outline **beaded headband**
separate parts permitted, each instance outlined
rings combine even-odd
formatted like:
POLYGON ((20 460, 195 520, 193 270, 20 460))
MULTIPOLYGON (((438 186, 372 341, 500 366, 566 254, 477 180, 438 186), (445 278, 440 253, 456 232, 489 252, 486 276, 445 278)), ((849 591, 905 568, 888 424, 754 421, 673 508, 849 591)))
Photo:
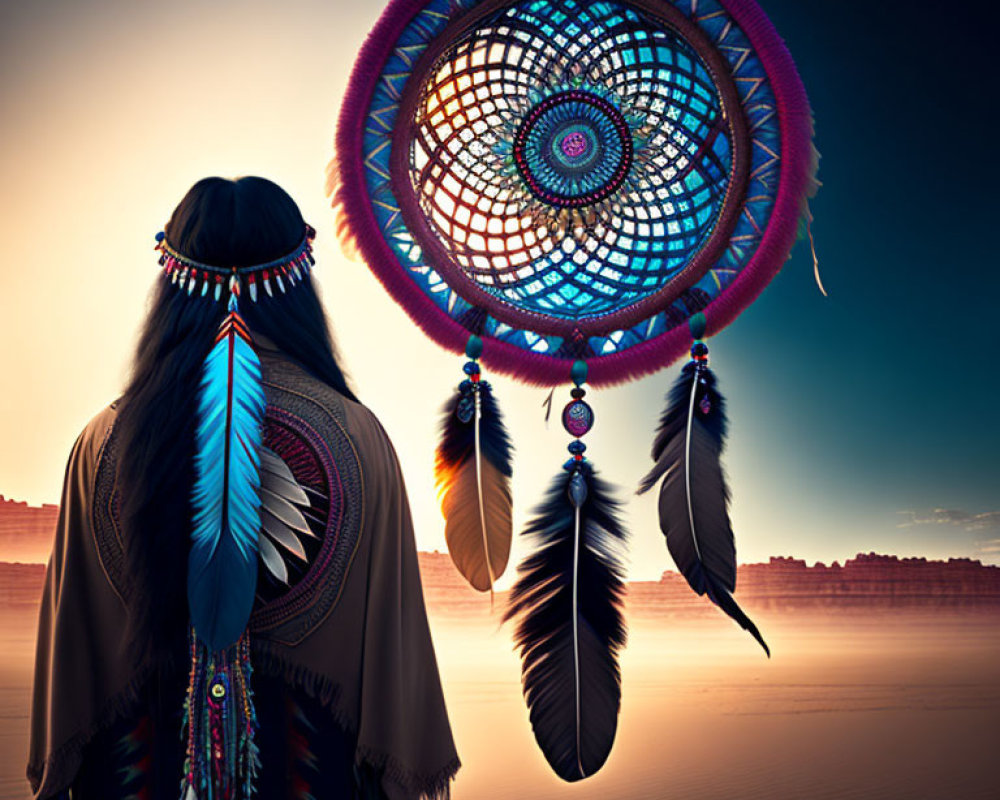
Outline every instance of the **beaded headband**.
POLYGON ((268 296, 273 297, 272 280, 282 294, 286 291, 285 281, 292 287, 316 264, 312 252, 312 242, 316 235, 315 229, 306 224, 303 240, 291 253, 277 260, 253 266, 228 268, 201 263, 187 257, 177 251, 169 244, 163 231, 157 232, 155 250, 161 253, 159 263, 172 283, 191 295, 197 290, 205 297, 214 286, 214 300, 221 300, 223 287, 227 285, 231 292, 244 276, 247 290, 252 301, 256 303, 258 296, 258 284, 262 284, 268 296))

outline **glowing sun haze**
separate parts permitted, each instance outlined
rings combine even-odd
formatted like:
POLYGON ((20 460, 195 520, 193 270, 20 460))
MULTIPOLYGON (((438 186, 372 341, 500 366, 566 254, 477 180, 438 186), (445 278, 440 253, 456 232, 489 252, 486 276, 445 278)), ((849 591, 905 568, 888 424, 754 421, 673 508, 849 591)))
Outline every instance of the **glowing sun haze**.
MULTIPOLYGON (((102 0, 86 4, 62 2, 8 4, 0 13, 0 104, 2 197, 0 207, 0 494, 34 503, 57 502, 67 454, 82 425, 121 390, 157 268, 152 239, 190 185, 206 175, 262 175, 284 186, 318 230, 316 271, 343 360, 363 401, 379 415, 396 444, 405 472, 421 549, 444 549, 443 528, 431 474, 439 408, 461 376, 462 357, 444 352, 420 333, 361 263, 345 260, 337 244, 323 186, 340 100, 355 55, 383 4, 339 1, 130 3, 102 0)), ((940 556, 978 554, 986 536, 908 522, 897 512, 951 503, 987 513, 982 490, 927 492, 927 485, 873 488, 876 467, 851 469, 856 406, 838 407, 826 384, 844 379, 853 356, 842 354, 830 331, 858 312, 843 301, 825 302, 811 281, 809 254, 801 246, 773 287, 735 325, 711 342, 713 361, 732 412, 728 464, 740 561, 758 561, 779 553, 829 561, 869 549, 940 556), (818 358, 774 357, 792 308, 804 343, 818 358)), ((655 497, 634 498, 631 491, 648 464, 649 444, 676 366, 642 381, 589 394, 598 419, 587 451, 604 476, 620 486, 632 535, 632 576, 655 577, 670 564, 655 519, 655 497)), ((520 526, 565 458, 566 437, 555 413, 547 429, 542 405, 547 393, 491 375, 515 441, 515 525, 520 526)), ((826 285, 834 296, 851 297, 853 275, 835 257, 827 261, 826 285)), ((822 193, 814 209, 821 252, 824 240, 822 193)), ((556 393, 555 410, 568 400, 568 386, 556 393)), ((809 50, 790 41, 801 59, 809 50)), ((515 542, 512 566, 524 550, 515 542)))

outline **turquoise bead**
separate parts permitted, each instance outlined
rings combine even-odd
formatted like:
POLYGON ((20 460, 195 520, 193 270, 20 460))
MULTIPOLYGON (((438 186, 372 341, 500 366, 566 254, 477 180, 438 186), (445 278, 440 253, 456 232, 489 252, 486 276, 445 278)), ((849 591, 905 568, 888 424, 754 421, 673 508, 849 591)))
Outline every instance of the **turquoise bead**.
POLYGON ((481 356, 483 349, 483 341, 479 336, 473 335, 469 337, 465 350, 466 356, 471 359, 477 359, 481 356))
POLYGON ((696 340, 701 339, 704 337, 707 327, 707 320, 703 312, 699 312, 690 318, 689 322, 689 326, 692 337, 696 340))

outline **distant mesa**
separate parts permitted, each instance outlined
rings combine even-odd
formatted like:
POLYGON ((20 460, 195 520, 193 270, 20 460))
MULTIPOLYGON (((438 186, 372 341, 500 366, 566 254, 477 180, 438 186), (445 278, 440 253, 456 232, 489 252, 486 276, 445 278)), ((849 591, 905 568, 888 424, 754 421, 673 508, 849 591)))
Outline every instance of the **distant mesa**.
POLYGON ((34 506, 8 499, 0 494, 0 562, 45 563, 48 559, 51 549, 58 516, 58 506, 53 504, 34 506))
MULTIPOLYGON (((986 609, 1000 611, 1000 568, 962 557, 936 562, 922 558, 903 558, 872 553, 860 555, 841 564, 807 566, 804 560, 773 556, 767 563, 738 566, 736 595, 745 609, 783 611, 836 609, 840 611, 904 608, 929 611, 986 609)), ((680 573, 665 571, 659 581, 630 581, 626 603, 630 615, 660 619, 671 618, 692 619, 719 614, 709 601, 693 593, 680 573)), ((489 607, 489 597, 470 588, 453 566, 448 553, 418 553, 427 607, 438 616, 457 617, 481 613, 489 607)), ((503 592, 496 603, 504 603, 503 592)))
POLYGON ((0 563, 0 608, 30 611, 40 602, 44 578, 45 566, 41 564, 15 563, 0 563))
MULTIPOLYGON (((935 561, 919 558, 902 558, 868 553, 839 564, 807 566, 803 560, 775 557, 763 564, 739 566, 736 595, 745 609, 783 612, 826 610, 842 613, 892 609, 939 611, 1000 611, 1000 568, 964 558, 935 561)), ((454 567, 447 552, 418 552, 425 601, 432 617, 456 620, 489 616, 489 595, 473 590, 454 567)), ((649 619, 696 620, 719 613, 706 599, 693 594, 680 574, 667 570, 659 581, 636 581, 629 584, 626 602, 630 616, 649 619)), ((0 607, 34 607, 40 598, 45 567, 41 564, 0 564, 0 607)), ((498 592, 495 601, 498 608, 504 607, 506 592, 498 592)))
MULTIPOLYGON (((785 611, 819 609, 858 610, 906 608, 927 610, 991 608, 1000 611, 1000 568, 967 558, 953 558, 943 561, 869 553, 857 555, 841 564, 807 566, 804 560, 785 557, 771 557, 768 562, 738 566, 736 595, 746 608, 785 611)), ((629 588, 629 603, 641 613, 650 612, 660 615, 675 613, 688 614, 692 601, 704 606, 704 599, 695 597, 680 574, 667 570, 658 582, 632 582, 629 588)))
MULTIPOLYGON (((941 561, 867 553, 841 563, 808 565, 804 560, 774 556, 766 563, 739 566, 736 596, 748 612, 758 610, 788 611, 818 609, 854 610, 908 608, 932 611, 986 609, 1000 611, 1000 567, 986 566, 975 560, 960 557, 941 561)), ((0 562, 22 562, 0 564, 0 606, 37 604, 57 519, 57 505, 32 506, 0 497, 0 562)), ((477 592, 468 585, 454 567, 448 554, 435 551, 418 553, 426 604, 433 615, 448 618, 489 615, 489 595, 477 592)), ((630 615, 654 618, 694 618, 718 613, 706 599, 693 594, 680 574, 667 570, 658 581, 631 581, 626 601, 630 615)), ((503 591, 494 599, 499 608, 506 601, 503 591)))

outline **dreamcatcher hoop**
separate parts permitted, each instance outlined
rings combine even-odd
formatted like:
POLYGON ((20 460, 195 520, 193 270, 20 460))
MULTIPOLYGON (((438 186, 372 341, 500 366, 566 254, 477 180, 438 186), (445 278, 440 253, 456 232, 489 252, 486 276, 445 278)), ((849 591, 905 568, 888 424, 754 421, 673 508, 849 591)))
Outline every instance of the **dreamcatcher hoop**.
MULTIPOLYGON (((718 3, 741 30, 763 68, 773 96, 780 137, 780 178, 768 223, 750 260, 726 288, 703 307, 673 317, 673 326, 661 334, 623 350, 588 358, 589 382, 596 386, 618 383, 659 370, 685 353, 692 341, 685 319, 700 311, 706 315, 708 336, 717 333, 733 321, 758 295, 780 269, 795 240, 806 197, 814 184, 816 157, 812 144, 812 118, 806 94, 787 49, 758 5, 752 0, 723 0, 718 3)), ((469 337, 470 329, 447 315, 409 275, 386 240, 383 227, 375 218, 365 178, 364 144, 373 97, 388 58, 397 52, 400 36, 429 5, 421 0, 392 0, 361 49, 353 77, 344 98, 336 141, 341 225, 349 228, 364 260, 419 327, 444 348, 461 353, 469 337)), ((576 358, 540 354, 499 339, 486 337, 482 361, 492 368, 532 384, 549 386, 565 382, 576 358)), ((696 41, 689 18, 669 3, 645 0, 629 2, 676 28, 683 28, 696 41)), ((455 24, 469 25, 489 14, 500 2, 492 0, 467 12, 455 24)), ((413 56, 414 76, 434 52, 418 57, 419 50, 413 56)), ((664 301, 669 295, 661 295, 638 306, 644 310, 664 301)), ((435 268, 448 272, 447 260, 436 259, 435 268)), ((698 0, 680 4, 697 12, 698 0)), ((450 5, 441 2, 442 10, 430 13, 447 14, 450 5)), ((594 329, 597 325, 584 321, 581 327, 594 329)), ((396 146, 394 160, 405 156, 396 146)), ((705 53, 716 53, 718 46, 706 48, 705 53)), ((629 308, 628 321, 639 312, 629 308)), ((399 125, 394 136, 406 136, 399 125)), ((686 274, 696 274, 700 264, 686 274)), ((416 218, 411 207, 408 220, 416 218)))

